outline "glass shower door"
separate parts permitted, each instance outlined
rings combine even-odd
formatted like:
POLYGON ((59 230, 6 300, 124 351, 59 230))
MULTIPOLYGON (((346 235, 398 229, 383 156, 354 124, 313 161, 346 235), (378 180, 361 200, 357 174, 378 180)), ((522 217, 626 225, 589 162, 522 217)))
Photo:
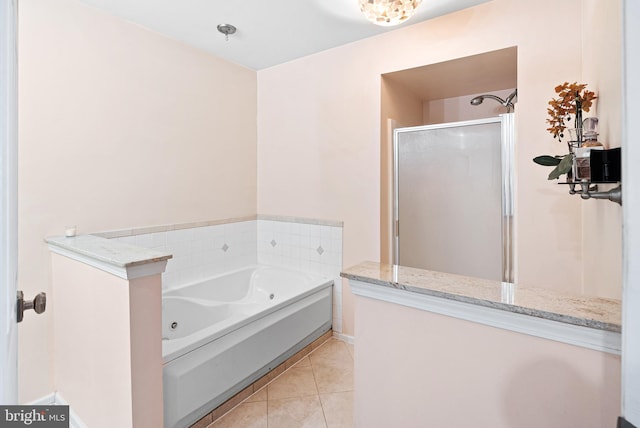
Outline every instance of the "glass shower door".
POLYGON ((394 177, 395 263, 400 265, 501 281, 511 282, 511 219, 510 152, 512 132, 509 131, 512 115, 508 114, 497 118, 417 127, 396 129, 394 136, 394 177))

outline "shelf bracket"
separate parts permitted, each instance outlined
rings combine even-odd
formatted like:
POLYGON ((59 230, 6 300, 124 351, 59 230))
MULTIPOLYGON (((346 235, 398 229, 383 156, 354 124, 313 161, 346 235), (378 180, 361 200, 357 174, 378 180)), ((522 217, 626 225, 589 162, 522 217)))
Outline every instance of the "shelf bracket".
POLYGON ((568 181, 560 184, 569 184, 569 194, 579 194, 583 200, 592 199, 600 199, 609 200, 622 206, 622 197, 621 184, 614 188, 608 191, 598 191, 598 185, 585 181, 568 181), (575 189, 579 185, 581 189, 575 189))

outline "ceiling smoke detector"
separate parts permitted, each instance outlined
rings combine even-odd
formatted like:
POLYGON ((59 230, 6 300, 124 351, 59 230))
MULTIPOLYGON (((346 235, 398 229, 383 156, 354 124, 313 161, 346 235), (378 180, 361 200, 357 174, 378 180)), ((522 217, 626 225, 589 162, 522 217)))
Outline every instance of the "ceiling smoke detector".
POLYGON ((225 35, 225 41, 229 41, 229 35, 236 33, 236 27, 230 24, 220 24, 217 26, 217 30, 221 33, 225 35))

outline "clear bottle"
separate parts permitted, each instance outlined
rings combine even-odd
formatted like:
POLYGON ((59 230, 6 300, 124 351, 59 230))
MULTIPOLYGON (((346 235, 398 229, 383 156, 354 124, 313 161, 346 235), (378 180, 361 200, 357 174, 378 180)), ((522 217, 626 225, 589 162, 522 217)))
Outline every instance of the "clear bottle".
POLYGON ((597 141, 597 134, 593 133, 591 134, 585 134, 585 139, 581 148, 577 148, 575 151, 575 175, 577 180, 581 181, 585 180, 589 182, 591 178, 590 157, 591 150, 600 150, 604 149, 603 145, 597 141))

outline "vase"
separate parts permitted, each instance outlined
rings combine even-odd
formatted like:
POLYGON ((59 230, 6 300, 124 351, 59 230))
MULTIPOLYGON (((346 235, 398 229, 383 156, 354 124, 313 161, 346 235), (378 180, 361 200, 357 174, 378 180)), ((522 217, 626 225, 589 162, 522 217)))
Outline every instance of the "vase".
POLYGON ((570 148, 578 148, 582 146, 583 138, 583 129, 581 128, 567 128, 566 131, 568 132, 569 138, 569 144, 570 148))

